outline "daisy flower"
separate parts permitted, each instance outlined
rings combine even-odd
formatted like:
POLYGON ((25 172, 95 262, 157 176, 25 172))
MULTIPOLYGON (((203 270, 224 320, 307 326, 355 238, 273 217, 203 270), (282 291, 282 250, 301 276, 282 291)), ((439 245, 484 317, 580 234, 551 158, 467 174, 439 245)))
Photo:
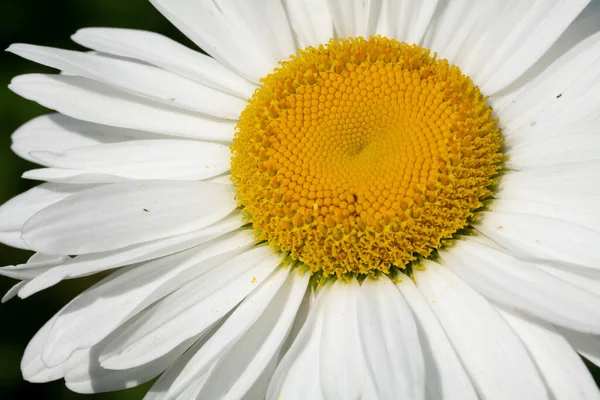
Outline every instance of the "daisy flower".
POLYGON ((60 75, 32 74, 14 77, 9 89, 58 112, 30 120, 13 134, 13 151, 43 167, 26 172, 24 178, 46 181, 0 207, 0 241, 36 252, 26 264, 0 268, 0 274, 20 280, 3 298, 28 297, 63 280, 106 272, 106 277, 71 301, 38 331, 25 351, 21 367, 25 379, 39 383, 63 378, 70 389, 84 393, 120 390, 157 378, 146 399, 600 399, 600 393, 579 355, 600 364, 600 142, 600 35, 597 31, 598 7, 585 1, 436 1, 282 0, 230 1, 150 0, 157 9, 209 56, 185 47, 156 33, 123 29, 91 28, 79 30, 72 39, 92 51, 73 51, 14 43, 8 51, 59 70, 60 75))

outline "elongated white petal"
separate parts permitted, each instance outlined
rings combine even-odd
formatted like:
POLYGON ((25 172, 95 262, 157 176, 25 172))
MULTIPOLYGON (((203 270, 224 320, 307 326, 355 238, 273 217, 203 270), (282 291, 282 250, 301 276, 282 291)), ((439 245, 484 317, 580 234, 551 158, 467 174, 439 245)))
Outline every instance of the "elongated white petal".
POLYGON ((269 385, 266 400, 288 399, 293 400, 311 399, 320 400, 324 398, 321 392, 319 381, 322 370, 320 368, 320 347, 321 343, 326 301, 330 294, 330 286, 325 286, 320 292, 311 306, 306 320, 291 346, 279 363, 269 385), (300 375, 306 379, 297 379, 300 375))
POLYGON ((544 165, 557 164, 578 154, 560 154, 568 149, 559 141, 563 146, 552 150, 558 157, 549 157, 545 162, 538 154, 537 145, 541 142, 542 151, 546 142, 552 139, 567 138, 579 134, 592 140, 596 136, 594 127, 599 120, 594 104, 598 101, 598 67, 600 63, 600 32, 578 44, 520 88, 511 96, 511 100, 498 105, 498 113, 502 115, 503 133, 511 150, 510 165, 519 168, 544 165), (515 150, 514 161, 512 154, 515 150), (528 160, 530 154, 532 159, 528 160))
POLYGON ((559 328, 559 332, 565 337, 574 348, 579 353, 596 365, 600 367, 600 336, 596 335, 591 335, 559 328))
POLYGON ((74 350, 93 346, 98 343, 130 317, 136 314, 154 302, 168 295, 186 284, 191 280, 219 265, 225 260, 248 248, 254 240, 251 232, 238 232, 174 255, 158 259, 143 265, 124 268, 111 275, 73 300, 58 317, 46 342, 42 356, 45 364, 49 366, 57 365, 65 361, 74 350))
POLYGON ((256 82, 273 70, 277 63, 295 53, 296 49, 289 24, 283 8, 279 1, 262 0, 257 2, 237 1, 216 3, 210 2, 190 2, 186 0, 151 0, 152 4, 178 28, 201 48, 225 65, 252 81, 256 82))
POLYGON ((111 127, 77 120, 61 114, 49 114, 32 119, 17 129, 11 136, 12 142, 11 148, 16 154, 25 159, 32 162, 40 163, 40 160, 31 157, 30 153, 37 151, 62 152, 72 148, 108 143, 116 143, 134 138, 149 138, 158 137, 158 135, 150 133, 111 127))
MULTIPOLYGON (((209 377, 201 386, 199 398, 216 398, 233 400, 249 396, 251 389, 262 394, 261 399, 266 395, 266 384, 273 372, 281 345, 285 339, 294 321, 296 313, 306 291, 309 278, 308 274, 302 276, 296 271, 292 271, 282 287, 271 301, 268 306, 247 332, 230 348, 224 356, 220 357, 209 377)), ((221 329, 225 328, 227 321, 221 329)))
POLYGON ((358 308, 357 317, 362 351, 374 382, 378 399, 394 399, 400 397, 414 399, 424 399, 426 378, 423 356, 416 326, 413 316, 404 299, 392 282, 387 277, 383 276, 376 280, 368 278, 363 282, 358 293, 358 308))
POLYGON ((194 247, 221 236, 238 228, 243 224, 242 217, 239 212, 235 212, 222 220, 199 231, 135 245, 122 249, 106 252, 86 254, 69 259, 57 267, 46 269, 46 272, 35 275, 25 290, 19 294, 22 296, 30 295, 54 285, 64 279, 84 276, 126 265, 143 262, 176 253, 194 247))
POLYGON ((19 281, 19 282, 13 285, 4 295, 1 299, 0 302, 2 304, 7 302, 16 296, 17 296, 18 292, 28 281, 19 281))
POLYGON ((24 379, 30 382, 36 383, 47 382, 64 377, 64 366, 60 364, 54 367, 47 367, 42 361, 41 354, 49 334, 61 310, 43 325, 29 342, 24 352, 20 367, 24 379))
POLYGON ((536 364, 554 398, 568 400, 589 399, 600 400, 600 393, 592 377, 577 353, 569 344, 565 338, 561 335, 550 325, 538 320, 534 320, 500 310, 500 313, 522 340, 536 364))
POLYGON ((492 306, 482 297, 457 277, 447 268, 433 262, 428 261, 423 263, 427 269, 423 271, 415 269, 414 273, 418 288, 429 303, 431 308, 437 317, 470 377, 479 394, 487 399, 528 398, 543 399, 548 397, 544 384, 526 350, 520 340, 492 306))
POLYGON ((478 399, 477 394, 465 370, 437 318, 411 279, 404 274, 400 274, 400 281, 395 284, 410 307, 416 320, 421 345, 425 362, 427 399, 453 399, 457 400, 478 399))
POLYGON ((481 223, 477 225, 476 229, 505 248, 509 252, 519 258, 530 260, 543 260, 555 263, 570 263, 597 269, 600 265, 600 255, 597 251, 597 247, 600 242, 600 233, 571 223, 549 218, 525 214, 490 212, 481 219, 481 223))
MULTIPOLYGON (((183 374, 172 383, 166 396, 175 398, 204 373, 218 360, 228 352, 252 327, 261 316, 279 291, 288 277, 290 271, 280 267, 261 283, 259 287, 247 296, 226 320, 216 333, 202 346, 190 360, 186 368, 186 374, 183 374)), ((250 351, 256 351, 256 347, 252 347, 250 351)))
POLYGON ((190 49, 162 35, 152 32, 128 29, 110 28, 85 28, 77 31, 72 37, 74 41, 86 47, 105 53, 140 60, 160 67, 224 92, 232 94, 244 99, 250 98, 256 87, 227 68, 211 57, 190 49))
POLYGON ((352 0, 341 2, 333 0, 328 1, 335 29, 339 37, 344 38, 361 36, 366 38, 377 33, 377 25, 381 10, 381 1, 375 0, 369 0, 365 1, 359 0, 352 0))
MULTIPOLYGON (((176 379, 187 374, 187 365, 192 358, 197 352, 206 342, 219 327, 218 323, 203 335, 182 355, 164 372, 146 394, 143 400, 169 400, 171 396, 168 393, 176 379)), ((196 398, 201 386, 208 378, 216 362, 213 362, 205 372, 200 376, 188 387, 178 395, 178 399, 191 400, 196 398)))
POLYGON ((416 2, 409 0, 383 0, 381 6, 381 10, 376 33, 387 37, 394 38, 402 42, 413 44, 420 44, 427 29, 430 23, 435 10, 438 4, 438 0, 428 0, 416 2))
POLYGON ((126 369, 146 363, 149 357, 165 354, 185 340, 201 333, 215 322, 222 318, 260 284, 281 262, 281 257, 273 254, 273 250, 266 245, 247 251, 200 276, 170 295, 151 309, 146 311, 135 323, 107 346, 100 358, 101 363, 105 368, 118 369, 126 369))
POLYGON ((286 9, 289 20, 299 47, 304 48, 310 46, 317 47, 321 44, 327 43, 330 39, 334 37, 332 17, 329 8, 325 2, 321 0, 284 0, 283 3, 286 9))
POLYGON ((47 47, 23 44, 13 44, 7 50, 28 59, 60 70, 69 74, 83 77, 108 84, 162 103, 171 105, 221 118, 237 119, 241 111, 245 108, 246 102, 241 99, 156 67, 124 60, 105 57, 93 54, 47 47))
POLYGON ((449 250, 439 252, 443 262, 472 287, 488 298, 511 309, 519 310, 552 323, 572 329, 590 333, 600 333, 600 297, 583 290, 549 274, 531 264, 523 262, 501 251, 470 241, 468 237, 463 240, 458 240, 449 250))
POLYGON ((566 271, 563 269, 542 264, 535 264, 537 268, 539 268, 548 273, 571 284, 587 291, 596 295, 596 296, 600 296, 600 278, 593 279, 587 276, 582 275, 566 271))
POLYGON ((25 280, 29 280, 33 279, 54 267, 58 266, 67 262, 72 259, 68 256, 63 256, 47 255, 40 253, 35 253, 27 262, 27 263, 14 266, 8 266, 0 268, 0 275, 6 276, 11 278, 25 280))
POLYGON ((161 179, 182 180, 202 180, 219 175, 229 170, 230 158, 230 152, 229 147, 222 144, 192 140, 166 140, 142 140, 82 147, 68 150, 63 153, 57 153, 46 151, 39 151, 31 153, 32 157, 53 168, 31 170, 26 172, 23 177, 31 179, 54 180, 53 172, 63 172, 70 176, 92 175, 108 177, 106 181, 111 182, 111 176, 118 181, 127 180, 161 179))
POLYGON ((440 56, 459 66, 463 72, 470 76, 486 95, 490 95, 502 89, 515 80, 538 60, 585 7, 589 1, 569 2, 558 0, 547 1, 543 0, 527 2, 514 3, 501 0, 482 2, 472 2, 468 0, 442 2, 435 16, 435 22, 426 38, 425 46, 438 52, 440 56))
POLYGON ((16 247, 29 249, 29 247, 21 238, 21 231, 26 221, 37 212, 74 194, 82 192, 92 187, 87 185, 79 186, 46 183, 35 187, 9 200, 0 207, 0 242, 16 247), (6 239, 13 239, 11 242, 6 239))
POLYGON ((95 81, 75 76, 59 75, 28 74, 15 77, 8 87, 21 96, 74 118, 117 127, 143 130, 172 136, 223 141, 230 141, 233 137, 235 121, 221 120, 151 101, 95 81))
POLYGON ((347 283, 338 279, 332 286, 325 308, 319 356, 320 370, 322 371, 320 379, 321 391, 326 399, 351 399, 360 398, 365 386, 366 374, 358 331, 357 309, 358 295, 360 288, 359 283, 354 279, 347 283), (354 349, 352 352, 347 349, 354 349))
POLYGON ((149 241, 194 231, 207 226, 220 220, 236 208, 236 203, 233 197, 233 189, 227 186, 202 182, 149 181, 143 182, 121 183, 103 186, 77 194, 44 209, 29 219, 23 228, 23 238, 34 249, 51 254, 78 254, 113 250, 149 241))

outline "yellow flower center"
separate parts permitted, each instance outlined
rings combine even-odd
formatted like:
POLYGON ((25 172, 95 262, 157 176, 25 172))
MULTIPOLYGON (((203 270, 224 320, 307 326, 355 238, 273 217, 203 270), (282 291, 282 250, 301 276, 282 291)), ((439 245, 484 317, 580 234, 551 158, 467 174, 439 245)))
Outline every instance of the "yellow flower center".
POLYGON ((233 145, 231 171, 240 207, 245 210, 258 238, 291 255, 309 267, 312 273, 322 272, 323 276, 347 277, 354 274, 389 273, 392 266, 403 268, 418 257, 427 257, 447 239, 467 225, 474 212, 491 193, 494 177, 501 167, 501 133, 479 89, 456 67, 431 55, 429 50, 383 37, 359 38, 345 40, 331 40, 327 45, 301 50, 264 79, 240 117, 233 145))

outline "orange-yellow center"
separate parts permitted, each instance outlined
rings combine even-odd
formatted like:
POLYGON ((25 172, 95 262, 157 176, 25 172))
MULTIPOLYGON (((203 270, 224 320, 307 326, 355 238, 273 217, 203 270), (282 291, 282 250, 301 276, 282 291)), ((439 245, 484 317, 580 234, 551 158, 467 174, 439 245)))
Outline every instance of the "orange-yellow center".
POLYGON ((360 38, 345 40, 331 40, 327 45, 301 50, 264 79, 240 117, 234 141, 231 167, 232 179, 237 186, 237 198, 253 226, 258 239, 264 240, 302 262, 314 273, 346 277, 350 274, 388 273, 392 266, 402 268, 418 257, 426 257, 457 231, 467 226, 474 212, 491 193, 494 177, 501 167, 501 133, 479 89, 456 67, 431 55, 429 50, 382 37, 360 38))

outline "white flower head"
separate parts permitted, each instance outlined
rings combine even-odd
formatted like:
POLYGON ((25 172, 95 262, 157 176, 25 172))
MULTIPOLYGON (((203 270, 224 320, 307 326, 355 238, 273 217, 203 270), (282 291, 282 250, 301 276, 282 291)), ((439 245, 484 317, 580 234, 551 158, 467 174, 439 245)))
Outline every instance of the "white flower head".
POLYGON ((58 75, 30 74, 13 78, 10 89, 57 112, 30 120, 13 134, 13 151, 43 167, 26 172, 24 178, 46 181, 0 206, 0 242, 37 252, 25 264, 0 268, 0 274, 20 281, 3 298, 28 297, 63 280, 114 270, 59 311, 31 340, 20 367, 26 380, 41 383, 62 378, 75 392, 92 393, 129 388, 158 377, 146 399, 560 399, 600 399, 600 393, 579 355, 600 364, 600 42, 598 6, 587 1, 287 0, 224 1, 150 0, 153 5, 210 57, 152 32, 92 27, 78 31, 72 39, 93 52, 80 52, 16 43, 8 51, 62 71, 58 75))

